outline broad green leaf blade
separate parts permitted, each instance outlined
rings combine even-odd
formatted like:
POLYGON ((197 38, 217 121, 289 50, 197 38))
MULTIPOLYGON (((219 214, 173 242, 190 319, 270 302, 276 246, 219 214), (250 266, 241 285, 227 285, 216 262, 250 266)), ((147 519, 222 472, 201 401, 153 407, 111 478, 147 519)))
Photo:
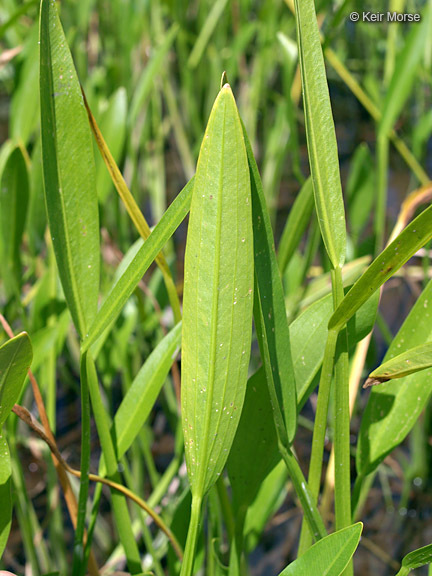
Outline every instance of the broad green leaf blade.
POLYGON ((193 177, 178 195, 164 214, 160 221, 121 276, 112 288, 100 309, 82 345, 82 351, 86 350, 93 344, 106 328, 114 323, 128 299, 132 294, 142 277, 156 258, 163 247, 184 219, 189 211, 194 183, 193 177))
POLYGON ((273 420, 272 407, 267 386, 265 370, 261 367, 248 381, 243 409, 237 431, 227 463, 228 474, 232 488, 234 516, 238 519, 239 513, 244 515, 256 496, 264 480, 280 459, 278 449, 276 432, 273 420))
POLYGON ((293 562, 278 575, 281 576, 310 576, 314 574, 322 576, 339 576, 344 570, 357 548, 363 527, 362 523, 357 523, 327 536, 319 541, 306 551, 303 555, 293 562))
POLYGON ((249 170, 242 128, 235 101, 229 85, 225 83, 214 104, 203 140, 197 167, 186 246, 182 346, 182 416, 188 472, 193 496, 199 501, 221 474, 230 450, 240 417, 245 393, 252 331, 253 275, 253 237, 249 170))
POLYGON ((314 204, 313 193, 313 186, 312 181, 309 177, 302 187, 290 211, 278 248, 278 262, 281 273, 283 275, 287 266, 299 244, 308 224, 310 221, 314 204))
POLYGON ((0 500, 1 504, 0 509, 0 560, 5 549, 10 531, 12 519, 12 506, 11 483, 11 478, 12 474, 9 447, 0 426, 0 500))
POLYGON ((265 370, 277 428, 281 438, 286 438, 290 444, 296 432, 297 409, 296 390, 290 348, 290 339, 286 314, 282 283, 274 249, 274 239, 259 172, 246 131, 243 125, 243 131, 249 166, 251 185, 255 276, 255 292, 254 315, 260 350, 265 370))
POLYGON ((402 561, 402 568, 399 574, 402 576, 402 574, 408 574, 410 570, 413 570, 422 566, 428 564, 432 563, 432 544, 431 544, 415 550, 411 552, 404 557, 402 561), (406 572, 401 572, 404 568, 406 572))
MULTIPOLYGON (((430 381, 432 370, 428 369, 396 381, 392 381, 373 387, 361 422, 356 460, 358 474, 363 477, 372 472, 392 449, 403 441, 414 425, 430 396, 432 391, 430 381)), ((398 354, 403 353, 410 348, 432 340, 432 326, 430 316, 429 307, 432 300, 432 281, 430 281, 415 304, 398 333, 392 342, 384 359, 385 362, 398 354)))
POLYGON ((50 229, 60 277, 67 302, 76 328, 82 339, 85 335, 96 314, 99 286, 99 224, 92 139, 79 83, 71 56, 57 12, 56 1, 42 0, 40 18, 40 71, 41 127, 46 202, 50 229))
POLYGON ((363 142, 356 150, 353 156, 346 188, 346 193, 348 205, 349 221, 349 226, 353 248, 356 253, 356 247, 360 234, 370 217, 371 211, 374 201, 376 192, 375 187, 374 162, 368 146, 363 142))
POLYGON ((32 348, 30 340, 26 332, 22 333, 7 341, 4 345, 0 347, 0 430, 6 419, 20 395, 24 381, 32 361, 32 348))
POLYGON ((408 97, 411 93, 413 84, 415 79, 420 62, 424 54, 424 49, 428 36, 432 34, 431 26, 431 22, 429 17, 430 5, 426 5, 420 24, 411 25, 410 32, 395 64, 394 72, 382 107, 382 115, 379 127, 380 133, 387 135, 393 127, 408 97))
POLYGON ((8 142, 2 150, 0 172, 0 206, 1 260, 2 278, 9 293, 19 294, 22 279, 21 260, 20 256, 22 239, 25 225, 29 195, 29 188, 27 162, 24 156, 24 151, 21 147, 8 142))
POLYGON ((409 375, 432 367, 432 341, 425 344, 412 348, 382 364, 369 375, 364 387, 383 383, 394 379, 398 379, 409 375))
POLYGON ((329 322, 329 329, 340 330, 343 326, 361 305, 404 264, 423 246, 432 238, 432 206, 425 210, 406 227, 403 231, 372 263, 347 294, 332 316, 329 322))
POLYGON ((340 267, 344 264, 346 239, 345 218, 339 170, 339 163, 335 131, 331 108, 319 31, 313 0, 295 0, 295 7, 300 66, 303 89, 303 97, 309 160, 314 190, 316 210, 323 240, 333 268, 340 267))
POLYGON ((173 362, 181 340, 181 323, 178 323, 164 338, 152 352, 136 376, 116 413, 112 428, 112 433, 117 459, 120 459, 129 448, 141 429, 152 409, 173 362))

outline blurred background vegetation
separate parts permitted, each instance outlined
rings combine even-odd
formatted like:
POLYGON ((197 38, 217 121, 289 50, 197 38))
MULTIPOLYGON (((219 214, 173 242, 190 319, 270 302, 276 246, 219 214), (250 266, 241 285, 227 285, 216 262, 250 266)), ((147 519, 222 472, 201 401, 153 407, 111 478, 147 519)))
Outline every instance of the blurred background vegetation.
MULTIPOLYGON (((304 128, 294 20, 289 0, 109 0, 62 0, 60 14, 75 64, 92 110, 125 179, 151 225, 157 223, 167 206, 193 174, 208 115, 225 69, 255 151, 278 246, 291 208, 309 173, 304 128)), ((432 171, 432 8, 431 0, 337 1, 316 1, 321 30, 339 149, 349 236, 347 281, 351 284, 392 231, 405 196, 428 183, 432 171), (413 24, 351 22, 349 12, 388 9, 423 14, 422 22, 413 24), (408 91, 402 108, 384 135, 391 143, 387 157, 377 146, 380 116, 403 91, 408 91), (415 45, 420 30, 423 39, 415 45)), ((1 0, 0 9, 0 146, 9 139, 22 150, 26 167, 18 210, 22 213, 18 270, 8 265, 8 227, 3 218, 0 228, 1 265, 0 310, 15 330, 28 329, 34 343, 36 363, 32 366, 42 387, 50 421, 60 447, 73 465, 79 467, 79 387, 78 345, 58 281, 51 243, 47 237, 41 161, 38 74, 38 1, 1 0)), ((380 469, 376 493, 372 490, 366 513, 370 515, 361 553, 356 555, 358 574, 394 574, 392 560, 414 546, 416 533, 431 541, 432 531, 430 414, 429 409, 405 444, 380 469)), ((11 418, 11 450, 15 455, 14 483, 17 502, 15 528, 3 562, 19 573, 27 559, 36 575, 57 567, 66 574, 72 533, 66 514, 57 505, 59 494, 48 452, 11 418)), ((98 358, 107 404, 112 414, 133 377, 173 321, 160 271, 154 269, 148 274, 116 324, 98 358)), ((175 373, 128 458, 127 473, 135 492, 148 496, 168 477, 169 494, 162 493, 168 519, 187 529, 187 487, 178 433, 177 385, 175 373), (172 477, 165 475, 170 462, 174 462, 172 477)), ((282 263, 288 318, 293 320, 306 306, 330 291, 327 262, 313 212, 299 247, 282 263)), ((295 502, 282 491, 267 506, 257 522, 250 547, 260 541, 253 560, 253 574, 275 573, 295 555, 300 518, 295 502)), ((95 146, 102 237, 102 292, 108 289, 120 260, 138 238, 95 146)), ((386 285, 367 367, 376 365, 430 274, 428 250, 386 285)), ((166 250, 181 294, 186 223, 181 226, 166 250)), ((314 395, 304 408, 296 447, 302 463, 308 462, 314 395)), ((116 548, 106 500, 94 536, 104 556, 116 548)), ((210 534, 221 539, 220 511, 216 500, 211 507, 210 534)), ((165 545, 143 530, 144 545, 159 557, 165 545)), ((360 397, 353 421, 353 435, 365 400, 360 397)), ((287 483, 282 472, 269 490, 287 483)), ((94 432, 94 466, 98 460, 98 441, 94 432)), ((33 407, 29 390, 21 403, 33 407)), ((163 566, 150 567, 163 575, 163 566)), ((258 367, 258 352, 251 364, 258 367)))

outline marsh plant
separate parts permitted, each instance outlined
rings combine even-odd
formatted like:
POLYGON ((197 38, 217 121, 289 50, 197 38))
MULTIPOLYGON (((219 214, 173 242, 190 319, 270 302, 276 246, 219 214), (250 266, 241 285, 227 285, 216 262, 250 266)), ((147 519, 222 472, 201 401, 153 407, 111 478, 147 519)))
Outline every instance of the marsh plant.
MULTIPOLYGON (((412 460, 418 462, 425 442, 432 361, 428 244, 432 238, 432 187, 421 163, 432 128, 430 111, 432 3, 420 3, 417 20, 407 29, 388 23, 384 83, 379 85, 381 56, 371 41, 377 29, 358 28, 368 42, 370 69, 363 85, 341 58, 348 45, 335 52, 330 47, 349 3, 321 2, 318 20, 313 0, 280 3, 239 1, 182 3, 62 2, 65 36, 56 0, 20 3, 9 0, 0 9, 0 39, 7 47, 2 74, 11 97, 9 140, 2 145, 0 159, 1 336, 0 361, 0 553, 4 567, 24 574, 112 574, 117 568, 133 574, 238 576, 255 575, 248 556, 260 544, 267 524, 290 494, 302 522, 290 558, 263 571, 284 576, 353 575, 362 530, 369 534, 365 503, 378 473, 388 501, 393 499, 385 459, 412 433, 412 460), (364 142, 352 156, 345 200, 342 191, 337 143, 326 73, 325 59, 376 125, 375 157, 364 142), (419 294, 394 338, 378 308, 384 284, 403 269, 419 294), (387 199, 390 144, 411 175, 410 189, 392 233, 388 234, 387 199), (62 442, 61 398, 67 389, 79 403, 79 460, 62 442), (288 165, 299 186, 275 252, 279 189, 288 165), (46 517, 35 508, 23 463, 29 456, 40 462, 46 517), (405 143, 395 128, 423 84, 429 88, 416 103, 422 122, 405 143), (385 358, 373 357, 372 332, 376 323, 389 341, 385 358), (277 88, 266 88, 275 75, 273 42, 277 42, 281 79, 277 88), (355 397, 365 407, 352 443, 355 397), (171 460, 162 462, 154 445, 168 441, 171 460), (311 429, 310 448, 297 442, 300 426, 311 429), (168 179, 187 184, 168 202, 168 179), (301 156, 299 125, 304 129, 309 170, 301 156), (262 179, 254 156, 257 150, 263 160, 262 179), (241 20, 254 7, 260 18, 241 20), (151 230, 144 213, 150 212, 156 224, 151 230), (183 265, 181 238, 187 230, 183 265), (371 393, 358 392, 363 381, 371 393), (145 67, 140 63, 152 46, 145 67), (422 254, 421 268, 413 262, 422 254)), ((421 547, 402 557, 380 557, 399 576, 432 561, 432 547, 420 533, 416 541, 421 547)), ((407 470, 407 491, 413 478, 429 480, 423 450, 423 469, 407 470)))

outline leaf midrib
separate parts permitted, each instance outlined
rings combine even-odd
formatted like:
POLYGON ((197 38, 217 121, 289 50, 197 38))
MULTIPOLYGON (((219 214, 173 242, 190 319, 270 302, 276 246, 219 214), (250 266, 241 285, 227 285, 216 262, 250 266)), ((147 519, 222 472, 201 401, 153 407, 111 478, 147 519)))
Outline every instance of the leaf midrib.
POLYGON ((225 137, 226 107, 226 102, 224 97, 223 123, 220 162, 220 174, 218 196, 218 207, 216 228, 215 259, 213 271, 213 276, 217 282, 213 284, 212 307, 212 326, 210 344, 209 378, 208 381, 209 392, 206 405, 204 429, 203 440, 197 462, 202 464, 199 464, 197 485, 197 496, 202 497, 204 493, 205 481, 205 475, 207 468, 207 461, 209 456, 208 450, 211 415, 213 408, 213 402, 215 371, 217 324, 218 306, 219 302, 217 286, 219 276, 220 264, 220 237, 222 218, 223 156, 225 137), (206 462, 201 462, 201 455, 206 462))

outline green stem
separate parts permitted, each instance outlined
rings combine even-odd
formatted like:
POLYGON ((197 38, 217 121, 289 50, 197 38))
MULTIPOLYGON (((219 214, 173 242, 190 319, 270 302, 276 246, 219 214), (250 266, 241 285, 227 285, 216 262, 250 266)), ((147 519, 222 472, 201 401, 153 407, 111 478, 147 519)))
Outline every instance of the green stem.
POLYGON ((377 167, 378 173, 377 192, 377 203, 374 223, 376 240, 375 245, 375 254, 379 254, 382 250, 384 246, 387 197, 387 193, 388 177, 387 177, 389 153, 389 142, 387 136, 380 133, 377 140, 377 167))
POLYGON ((84 552, 84 538, 86 514, 86 509, 89 485, 90 451, 91 432, 90 431, 90 407, 87 372, 86 368, 87 352, 81 355, 80 364, 81 405, 81 461, 80 465, 81 475, 80 487, 78 503, 77 523, 75 533, 72 572, 74 574, 81 575, 85 573, 86 563, 86 558, 84 552))
POLYGON ((194 564, 196 547, 199 529, 199 523, 201 514, 202 498, 193 495, 192 500, 191 515, 187 538, 183 561, 180 576, 192 576, 194 564))
POLYGON ((218 495, 219 501, 226 527, 229 541, 231 541, 234 537, 235 532, 235 528, 237 521, 234 520, 233 514, 229 499, 227 490, 223 476, 220 476, 216 483, 216 487, 218 495))
POLYGON ((326 536, 327 534, 323 521, 316 504, 316 499, 307 483, 296 458, 290 448, 280 445, 279 450, 287 468, 296 493, 299 499, 307 522, 314 539, 318 540, 326 536))
MULTIPOLYGON (((110 432, 110 428, 107 414, 103 405, 100 393, 95 365, 89 350, 84 356, 86 359, 86 370, 91 401, 97 429, 105 461, 108 478, 118 483, 121 483, 121 477, 117 470, 117 460, 110 432)), ((135 540, 125 497, 114 490, 111 490, 111 495, 112 503, 118 534, 125 551, 129 570, 133 574, 142 573, 140 556, 137 544, 135 540)))
MULTIPOLYGON (((312 444, 312 450, 309 471, 309 485, 315 504, 318 500, 319 491, 321 481, 323 457, 330 395, 330 391, 338 339, 338 332, 331 329, 328 333, 322 368, 320 378, 316 413, 312 444)), ((332 281, 334 305, 336 307, 343 297, 343 289, 341 269, 338 267, 332 271, 332 281)), ((311 545, 312 539, 306 525, 303 523, 300 540, 299 549, 299 557, 311 545)), ((344 450, 346 453, 346 445, 339 454, 340 459, 344 450)), ((341 365, 346 367, 347 357, 341 365)), ((349 457, 349 431, 348 433, 348 459, 349 457)), ((340 403, 346 402, 343 398, 339 398, 340 403)), ((347 401, 345 410, 349 409, 347 401)), ((346 479, 342 482, 346 485, 346 479)), ((349 426, 349 415, 348 417, 348 428, 349 426)))
MULTIPOLYGON (((349 367, 347 334, 346 327, 340 331, 337 346, 337 353, 335 365, 334 423, 335 484, 335 526, 337 530, 347 527, 351 524, 351 495, 350 472, 350 423, 349 400, 349 367)), ((332 273, 334 307, 335 310, 344 297, 341 269, 337 267, 332 273)), ((350 561, 343 573, 346 576, 352 575, 353 571, 352 561, 350 561)))

